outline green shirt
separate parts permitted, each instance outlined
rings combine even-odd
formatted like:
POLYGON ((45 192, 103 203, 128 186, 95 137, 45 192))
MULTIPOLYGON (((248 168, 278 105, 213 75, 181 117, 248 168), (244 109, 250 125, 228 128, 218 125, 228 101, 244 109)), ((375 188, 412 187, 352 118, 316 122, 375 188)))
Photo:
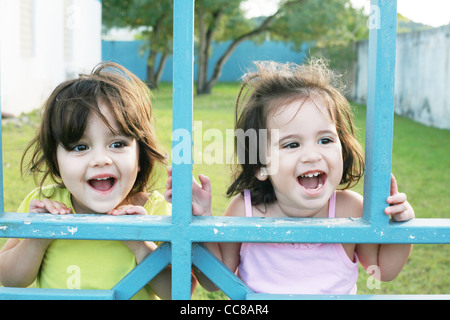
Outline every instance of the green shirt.
MULTIPOLYGON (((54 239, 48 247, 43 259, 36 281, 36 287, 41 288, 80 289, 96 289, 109 290, 115 285, 130 271, 137 265, 134 255, 122 241, 86 240, 72 240, 54 239)), ((171 204, 167 203, 162 195, 156 191, 153 191, 144 207, 149 215, 171 215, 171 204)), ((43 194, 48 195, 51 200, 63 203, 74 212, 69 191, 64 188, 53 185, 43 188, 43 194)), ((31 200, 44 198, 37 188, 27 196, 19 207, 18 212, 28 212, 31 200)), ((132 299, 155 299, 156 296, 147 285, 136 294, 132 299)))

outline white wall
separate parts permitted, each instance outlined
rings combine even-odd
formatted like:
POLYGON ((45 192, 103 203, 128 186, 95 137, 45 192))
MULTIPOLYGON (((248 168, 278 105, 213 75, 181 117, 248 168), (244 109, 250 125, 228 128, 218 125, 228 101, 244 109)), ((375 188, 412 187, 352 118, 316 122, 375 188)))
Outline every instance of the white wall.
MULTIPOLYGON (((395 94, 395 112, 427 125, 439 128, 450 129, 450 25, 442 27, 418 32, 397 35, 395 94)), ((355 74, 355 79, 352 90, 352 98, 359 103, 366 103, 367 93, 367 85, 368 41, 362 41, 357 44, 358 58, 355 74)))
POLYGON ((101 59, 101 1, 95 0, 0 0, 0 73, 1 105, 2 111, 16 115, 39 108, 54 88, 61 82, 82 72, 89 72, 101 59))

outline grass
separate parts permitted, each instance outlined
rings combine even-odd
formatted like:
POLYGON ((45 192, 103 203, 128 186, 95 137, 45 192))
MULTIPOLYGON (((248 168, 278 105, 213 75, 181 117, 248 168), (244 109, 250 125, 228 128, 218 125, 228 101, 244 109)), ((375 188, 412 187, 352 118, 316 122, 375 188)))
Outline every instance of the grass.
MULTIPOLYGON (((393 161, 392 161, 393 172, 398 180, 400 191, 406 193, 415 210, 417 218, 450 218, 449 210, 450 206, 450 170, 450 131, 428 127, 414 122, 406 118, 395 116, 393 161)), ((358 294, 448 294, 450 290, 450 245, 415 245, 411 256, 400 275, 393 282, 381 283, 381 288, 370 290, 366 284, 369 277, 361 267, 358 282, 358 294)), ((12 122, 3 126, 4 194, 6 211, 15 211, 24 197, 35 187, 31 177, 21 178, 19 165, 22 152, 34 133, 38 117, 37 112, 27 115, 30 119, 29 123, 18 126, 12 122)), ((202 131, 203 135, 210 129, 218 129, 222 132, 233 127, 234 103, 238 88, 237 84, 220 84, 214 88, 212 95, 194 97, 194 121, 202 121, 202 131)), ((194 175, 201 173, 209 176, 213 184, 213 215, 222 215, 229 201, 225 196, 226 190, 231 180, 229 165, 199 163, 194 165, 194 175)), ((154 91, 154 106, 158 136, 168 152, 171 148, 172 93, 170 84, 162 84, 160 88, 154 91)), ((360 141, 364 143, 365 107, 360 105, 354 105, 355 113, 355 121, 360 130, 360 141)), ((210 293, 199 287, 194 294, 193 299, 227 299, 222 292, 210 293)), ((202 151, 207 155, 206 148, 211 142, 204 139, 196 139, 194 146, 195 153, 202 151)), ((162 172, 155 188, 164 191, 165 176, 162 172)), ((361 182, 354 190, 361 193, 363 189, 361 182)), ((0 240, 0 246, 4 243, 0 240)))

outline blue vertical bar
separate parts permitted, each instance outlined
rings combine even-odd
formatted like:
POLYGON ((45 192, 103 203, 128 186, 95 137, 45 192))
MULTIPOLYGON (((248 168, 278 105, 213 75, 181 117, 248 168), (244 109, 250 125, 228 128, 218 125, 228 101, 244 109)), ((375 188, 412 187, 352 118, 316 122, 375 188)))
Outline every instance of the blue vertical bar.
POLYGON ((180 154, 172 154, 173 166, 173 218, 174 223, 190 224, 191 218, 191 197, 192 175, 192 142, 193 104, 193 30, 194 8, 194 0, 174 0, 174 26, 173 45, 174 49, 173 68, 173 132, 179 133, 176 137, 173 134, 173 150, 179 150, 182 145, 182 149, 180 154))
POLYGON ((389 194, 392 151, 393 125, 394 102, 395 63, 396 45, 397 0, 371 0, 371 12, 369 24, 369 69, 366 128, 366 150, 365 156, 366 160, 364 194, 364 211, 363 218, 376 228, 387 224, 389 218, 384 213, 387 198, 389 194))
POLYGON ((192 252, 192 246, 190 241, 185 241, 185 240, 181 238, 172 241, 172 300, 189 300, 191 297, 191 284, 192 252))
POLYGON ((173 149, 172 157, 173 169, 172 173, 173 179, 173 194, 172 223, 176 226, 175 230, 179 230, 172 241, 172 299, 190 299, 191 275, 191 244, 189 240, 184 238, 184 232, 191 222, 192 194, 192 134, 193 112, 193 61, 194 47, 193 43, 194 15, 194 0, 174 0, 174 26, 173 45, 174 49, 173 68, 173 149), (180 143, 183 147, 179 154, 174 154, 174 150, 180 151, 180 143), (177 136, 181 139, 176 141, 177 136), (176 138, 174 132, 178 133, 176 138))

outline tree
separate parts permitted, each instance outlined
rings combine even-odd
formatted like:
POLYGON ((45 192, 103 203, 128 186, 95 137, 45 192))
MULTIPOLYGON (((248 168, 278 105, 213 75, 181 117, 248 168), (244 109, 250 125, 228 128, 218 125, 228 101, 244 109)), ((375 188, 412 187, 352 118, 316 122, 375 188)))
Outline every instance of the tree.
MULTIPOLYGON (((195 0, 198 74, 197 72, 197 94, 209 94, 221 75, 223 67, 230 56, 241 43, 249 39, 255 40, 267 33, 276 40, 292 42, 295 48, 300 48, 304 42, 314 43, 316 47, 322 49, 332 46, 345 46, 358 38, 361 31, 367 29, 362 12, 352 8, 350 0, 329 0, 325 1, 309 0, 281 0, 278 10, 272 15, 255 19, 246 19, 240 5, 246 0, 195 0), (212 42, 229 41, 229 45, 214 65, 212 75, 208 78, 208 68, 212 51, 212 42)), ((119 27, 142 28, 141 38, 147 40, 145 48, 149 50, 148 63, 148 80, 153 86, 157 86, 163 69, 166 57, 172 53, 173 8, 172 0, 103 0, 103 23, 106 28, 119 27), (162 58, 156 64, 158 54, 162 58)))
POLYGON ((247 32, 249 27, 249 21, 244 18, 239 6, 242 0, 197 0, 195 4, 195 13, 196 29, 198 36, 198 41, 197 45, 198 57, 197 90, 197 94, 203 94, 210 93, 212 88, 220 77, 223 65, 230 54, 221 57, 220 61, 216 63, 212 77, 208 80, 208 70, 209 60, 212 53, 212 46, 213 40, 222 38, 220 33, 226 30, 227 34, 224 40, 227 40, 226 37, 236 37, 236 28, 242 33, 247 32), (225 23, 230 20, 234 23, 225 23))
POLYGON ((261 17, 258 21, 245 19, 240 7, 241 0, 196 0, 196 16, 198 27, 199 48, 197 94, 207 94, 211 92, 213 86, 220 78, 224 64, 241 42, 268 32, 276 39, 291 42, 297 49, 305 42, 314 42, 318 49, 333 45, 346 45, 355 40, 361 29, 366 27, 362 12, 352 8, 350 0, 330 0, 326 1, 304 0, 281 0, 279 8, 274 14, 266 17, 261 17), (215 64, 211 78, 207 78, 208 59, 211 54, 212 43, 213 39, 217 41, 229 40, 230 44, 215 64), (359 23, 363 20, 364 24, 359 23))
POLYGON ((144 40, 144 44, 141 49, 144 52, 148 50, 147 67, 147 81, 150 86, 154 87, 158 86, 167 57, 172 53, 173 15, 173 0, 167 0, 149 1, 147 0, 102 0, 102 20, 104 28, 108 30, 114 27, 136 29, 141 30, 139 38, 144 40))

